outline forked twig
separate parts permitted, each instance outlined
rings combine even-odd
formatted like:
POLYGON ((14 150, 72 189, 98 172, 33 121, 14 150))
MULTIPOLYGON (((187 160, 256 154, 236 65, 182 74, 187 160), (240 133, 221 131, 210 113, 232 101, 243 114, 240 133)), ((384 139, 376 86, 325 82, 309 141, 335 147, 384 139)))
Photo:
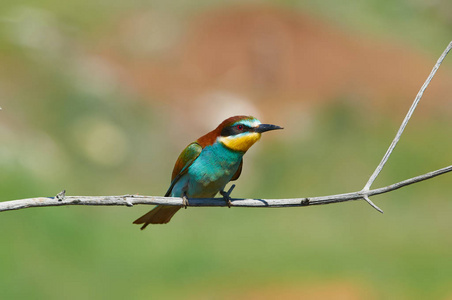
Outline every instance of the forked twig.
POLYGON ((371 201, 368 197, 367 193, 386 163, 400 139, 401 136, 413 113, 422 97, 424 92, 430 83, 443 61, 446 56, 452 48, 452 43, 451 41, 442 54, 433 68, 430 74, 422 86, 415 98, 396 135, 382 159, 381 161, 375 170, 362 190, 363 194, 365 195, 364 198, 370 205, 382 213, 384 212, 371 201))

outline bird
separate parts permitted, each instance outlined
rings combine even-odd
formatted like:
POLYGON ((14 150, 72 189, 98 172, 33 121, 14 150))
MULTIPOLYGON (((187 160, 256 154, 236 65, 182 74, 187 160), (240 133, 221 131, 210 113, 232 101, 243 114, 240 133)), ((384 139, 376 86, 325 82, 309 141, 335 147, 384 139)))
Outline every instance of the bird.
MULTIPOLYGON (((241 175, 243 163, 243 157, 247 150, 260 139, 262 133, 283 128, 279 126, 270 124, 262 124, 256 117, 239 115, 228 118, 222 122, 213 130, 188 145, 180 154, 174 166, 170 185, 164 197, 182 197, 185 208, 189 205, 189 198, 213 198, 218 192, 222 195, 230 208, 231 202, 228 193, 223 190, 230 181, 236 181, 241 175)), ((145 229, 149 224, 167 224, 182 206, 158 205, 150 211, 133 222, 135 224, 143 224, 141 230, 145 229)))

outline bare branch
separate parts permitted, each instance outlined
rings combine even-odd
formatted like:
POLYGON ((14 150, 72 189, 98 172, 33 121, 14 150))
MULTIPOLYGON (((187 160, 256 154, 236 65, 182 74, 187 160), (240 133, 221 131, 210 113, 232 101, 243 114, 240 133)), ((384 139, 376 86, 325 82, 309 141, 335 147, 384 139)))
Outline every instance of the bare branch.
MULTIPOLYGON (((140 204, 155 205, 162 205, 183 206, 183 199, 178 197, 168 197, 133 195, 111 196, 65 196, 60 193, 56 196, 50 198, 42 197, 0 202, 0 212, 11 210, 15 210, 33 207, 76 205, 113 206, 131 206, 140 204)), ((447 167, 409 179, 382 188, 370 190, 366 194, 361 191, 351 193, 332 195, 328 196, 284 199, 231 199, 232 203, 231 206, 240 207, 291 207, 317 205, 336 203, 362 199, 368 196, 372 196, 389 192, 411 184, 426 180, 452 171, 452 165, 447 167)), ((189 206, 195 206, 212 207, 214 206, 223 207, 228 205, 223 198, 199 198, 197 199, 189 199, 189 206)))
MULTIPOLYGON (((357 192, 319 197, 303 198, 277 199, 230 199, 233 201, 231 206, 242 207, 289 207, 304 206, 328 204, 363 199, 376 209, 382 212, 369 198, 371 196, 386 193, 408 185, 429 179, 452 171, 452 165, 438 170, 415 177, 381 188, 370 190, 370 187, 377 177, 394 149, 415 109, 423 94, 445 57, 452 48, 452 41, 438 60, 431 73, 419 91, 399 130, 382 160, 362 190, 357 192)), ((73 205, 120 206, 132 206, 138 204, 184 206, 184 198, 174 197, 144 196, 138 195, 106 196, 66 196, 64 191, 53 197, 42 197, 0 202, 0 212, 27 208, 32 207, 73 205)), ((200 199, 190 199, 190 206, 225 206, 227 205, 223 198, 204 198, 200 199)), ((227 194, 232 191, 232 187, 227 194)))

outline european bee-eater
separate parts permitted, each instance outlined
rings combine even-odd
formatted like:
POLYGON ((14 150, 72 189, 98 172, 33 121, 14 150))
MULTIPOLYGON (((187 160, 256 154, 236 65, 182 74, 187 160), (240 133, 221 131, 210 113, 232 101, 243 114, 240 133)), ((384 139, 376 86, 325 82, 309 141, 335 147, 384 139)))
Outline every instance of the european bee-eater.
MULTIPOLYGON (((269 124, 263 124, 257 119, 251 116, 234 116, 223 121, 218 127, 187 146, 182 152, 178 158, 173 169, 171 183, 164 197, 183 197, 185 206, 189 204, 187 198, 213 198, 219 191, 230 205, 229 195, 224 190, 227 183, 238 179, 242 170, 243 156, 252 145, 259 140, 263 132, 283 128, 278 126, 269 124)), ((132 223, 137 224, 143 224, 142 230, 149 224, 163 224, 168 223, 181 206, 171 206, 159 205, 132 223)))

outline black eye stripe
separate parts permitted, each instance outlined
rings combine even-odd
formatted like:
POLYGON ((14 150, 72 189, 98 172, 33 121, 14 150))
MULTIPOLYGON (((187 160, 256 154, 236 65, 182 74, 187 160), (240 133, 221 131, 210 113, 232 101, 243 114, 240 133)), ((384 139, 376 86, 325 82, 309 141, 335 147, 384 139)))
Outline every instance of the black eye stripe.
POLYGON ((221 136, 230 136, 235 135, 246 132, 252 132, 254 129, 246 125, 242 124, 236 124, 234 125, 225 127, 221 132, 221 136), (242 129, 240 130, 238 127, 238 125, 242 125, 242 129))

